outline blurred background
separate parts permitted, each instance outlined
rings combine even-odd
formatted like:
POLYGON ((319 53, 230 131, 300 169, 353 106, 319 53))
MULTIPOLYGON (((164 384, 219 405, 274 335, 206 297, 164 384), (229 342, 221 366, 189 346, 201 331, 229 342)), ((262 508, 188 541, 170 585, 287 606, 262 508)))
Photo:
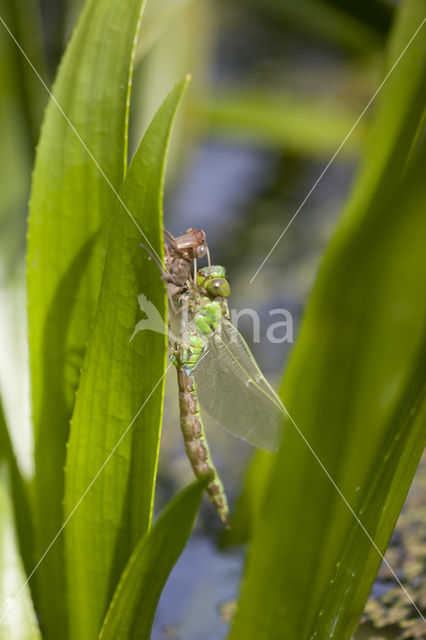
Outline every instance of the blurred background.
MULTIPOLYGON (((148 2, 137 50, 131 108, 130 155, 167 92, 189 71, 193 77, 173 134, 165 196, 165 226, 176 236, 192 225, 206 231, 213 262, 226 266, 232 290, 231 307, 254 309, 260 316, 260 345, 251 344, 258 363, 273 383, 279 380, 292 343, 271 344, 265 339, 270 309, 285 308, 293 314, 293 339, 322 255, 348 193, 367 134, 370 110, 366 113, 302 208, 258 276, 250 281, 278 237, 288 225, 382 80, 383 49, 397 3, 390 0, 215 0, 158 0, 148 2)), ((0 26, 0 162, 2 170, 0 197, 0 389, 21 466, 27 475, 32 474, 32 461, 25 314, 25 239, 32 164, 48 94, 2 23, 0 26)), ((244 560, 243 547, 219 548, 220 524, 209 504, 205 501, 196 530, 162 596, 152 638, 173 638, 189 640, 224 638, 244 560)), ((0 15, 47 85, 51 88, 59 61, 83 3, 79 0, 0 0, 0 15)), ((183 449, 177 418, 175 378, 168 379, 156 506, 159 510, 180 487, 192 480, 192 474, 183 449)), ((251 448, 214 428, 208 431, 212 450, 232 503, 237 498, 251 448)), ((359 637, 374 637, 370 621, 376 614, 385 575, 378 580, 372 613, 367 611, 359 637)), ((382 637, 401 638, 398 619, 391 618, 382 637)), ((415 488, 414 511, 419 508, 419 491, 425 491, 424 466, 415 488)), ((251 342, 251 320, 243 317, 238 326, 251 342)), ((7 526, 0 529, 2 545, 11 545, 7 526)))

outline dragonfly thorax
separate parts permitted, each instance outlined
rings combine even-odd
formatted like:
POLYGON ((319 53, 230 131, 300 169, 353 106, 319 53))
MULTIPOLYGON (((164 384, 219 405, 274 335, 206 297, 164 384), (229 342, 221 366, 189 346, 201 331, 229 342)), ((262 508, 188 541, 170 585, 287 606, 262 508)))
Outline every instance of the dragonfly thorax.
POLYGON ((220 305, 216 301, 212 301, 208 298, 204 298, 201 302, 197 311, 193 318, 193 322, 197 332, 201 335, 207 336, 211 334, 220 327, 220 325, 223 319, 223 313, 220 305))

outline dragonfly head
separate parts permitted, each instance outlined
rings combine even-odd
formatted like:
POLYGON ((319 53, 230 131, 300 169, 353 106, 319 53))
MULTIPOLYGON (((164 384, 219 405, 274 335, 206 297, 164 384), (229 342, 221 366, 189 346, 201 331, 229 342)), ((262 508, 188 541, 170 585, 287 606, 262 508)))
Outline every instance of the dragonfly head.
POLYGON ((222 297, 227 298, 230 294, 230 286, 225 277, 225 269, 221 266, 211 266, 207 267, 204 267, 198 270, 197 275, 197 285, 209 295, 212 297, 222 297))

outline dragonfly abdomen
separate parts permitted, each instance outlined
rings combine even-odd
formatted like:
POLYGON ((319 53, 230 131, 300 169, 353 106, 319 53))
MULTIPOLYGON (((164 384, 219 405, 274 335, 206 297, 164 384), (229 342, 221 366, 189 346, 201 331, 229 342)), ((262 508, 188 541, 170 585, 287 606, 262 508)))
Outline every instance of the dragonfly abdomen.
POLYGON ((190 463, 197 478, 207 480, 206 490, 209 498, 216 508, 223 522, 228 525, 228 506, 224 488, 212 460, 201 416, 197 390, 197 385, 193 375, 193 370, 200 358, 203 350, 201 341, 199 345, 195 336, 195 344, 182 342, 176 346, 175 355, 175 363, 177 370, 181 424, 185 447, 190 463))

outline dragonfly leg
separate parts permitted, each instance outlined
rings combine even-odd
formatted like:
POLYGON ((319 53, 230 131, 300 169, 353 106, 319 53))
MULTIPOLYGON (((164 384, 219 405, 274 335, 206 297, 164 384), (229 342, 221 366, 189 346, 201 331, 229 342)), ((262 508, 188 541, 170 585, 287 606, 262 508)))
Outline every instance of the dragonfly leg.
POLYGON ((178 250, 178 246, 176 240, 176 239, 170 232, 165 229, 163 231, 164 236, 166 237, 167 241, 172 247, 175 251, 178 250))

